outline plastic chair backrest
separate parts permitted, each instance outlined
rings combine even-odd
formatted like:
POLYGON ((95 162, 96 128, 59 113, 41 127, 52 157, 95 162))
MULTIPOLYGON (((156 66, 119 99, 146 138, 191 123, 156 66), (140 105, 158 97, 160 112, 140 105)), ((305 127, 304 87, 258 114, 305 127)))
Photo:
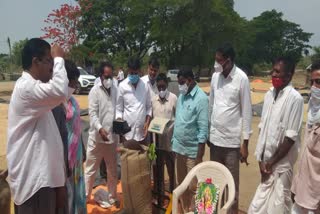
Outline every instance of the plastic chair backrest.
POLYGON ((180 196, 180 192, 179 187, 184 188, 188 186, 194 177, 196 177, 198 181, 206 181, 206 179, 211 178, 213 184, 217 185, 220 189, 219 199, 218 206, 218 214, 221 209, 222 204, 224 209, 229 209, 234 202, 235 194, 235 185, 234 180, 229 170, 223 165, 217 162, 211 161, 207 161, 199 164, 194 167, 187 175, 183 182, 174 190, 173 195, 174 199, 173 200, 173 214, 175 213, 176 209, 175 205, 177 205, 177 201, 174 200, 179 200, 174 196, 180 196), (227 195, 223 203, 222 198, 224 191, 227 195))

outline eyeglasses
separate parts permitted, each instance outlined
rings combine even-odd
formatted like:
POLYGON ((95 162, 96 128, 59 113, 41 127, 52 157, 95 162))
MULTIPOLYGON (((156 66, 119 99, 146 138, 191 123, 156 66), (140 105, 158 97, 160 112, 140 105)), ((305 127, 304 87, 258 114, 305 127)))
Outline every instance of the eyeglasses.
POLYGON ((320 79, 311 79, 310 82, 312 86, 315 81, 316 84, 320 84, 320 79))

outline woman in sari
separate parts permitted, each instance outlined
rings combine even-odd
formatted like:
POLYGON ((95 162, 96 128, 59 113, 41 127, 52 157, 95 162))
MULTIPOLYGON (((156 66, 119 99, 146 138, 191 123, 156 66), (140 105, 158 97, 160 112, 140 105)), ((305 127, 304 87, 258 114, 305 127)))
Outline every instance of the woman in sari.
POLYGON ((86 206, 85 187, 83 167, 84 158, 83 154, 83 147, 81 135, 81 130, 80 109, 77 101, 72 95, 76 87, 80 73, 76 66, 72 61, 66 60, 65 63, 65 68, 66 68, 69 81, 69 96, 65 104, 66 114, 66 125, 68 133, 68 158, 69 176, 66 183, 68 195, 68 202, 69 214, 87 214, 86 206))

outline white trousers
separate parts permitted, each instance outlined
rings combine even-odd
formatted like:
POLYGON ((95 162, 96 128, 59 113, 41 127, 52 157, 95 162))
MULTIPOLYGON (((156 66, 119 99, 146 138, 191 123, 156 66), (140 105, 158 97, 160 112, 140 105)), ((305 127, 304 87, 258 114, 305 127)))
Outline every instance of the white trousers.
POLYGON ((115 143, 110 144, 98 143, 89 140, 87 147, 87 157, 85 169, 86 196, 88 200, 90 198, 95 179, 96 172, 97 172, 100 166, 101 160, 104 159, 107 170, 107 182, 108 190, 112 198, 116 198, 117 186, 117 150, 116 152, 117 144, 115 143))

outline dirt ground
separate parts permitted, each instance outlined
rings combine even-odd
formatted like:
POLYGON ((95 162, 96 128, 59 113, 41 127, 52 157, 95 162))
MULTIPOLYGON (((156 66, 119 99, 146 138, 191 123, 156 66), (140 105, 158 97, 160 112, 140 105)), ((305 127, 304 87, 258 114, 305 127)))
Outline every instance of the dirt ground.
MULTIPOLYGON (((260 118, 255 116, 252 121, 252 125, 253 133, 250 139, 249 150, 249 157, 248 162, 250 163, 249 166, 241 165, 240 174, 240 190, 239 209, 244 212, 240 213, 246 213, 260 179, 260 175, 258 170, 258 166, 257 162, 253 156, 257 141, 258 135, 258 129, 257 129, 260 118)), ((0 82, 0 152, 0 169, 6 168, 5 153, 6 149, 7 129, 7 118, 8 106, 7 102, 9 101, 12 90, 14 86, 14 82, 0 82)), ((262 78, 255 78, 251 79, 252 99, 252 103, 255 104, 261 103, 263 100, 265 92, 269 89, 271 85, 269 76, 262 78), (256 82, 256 79, 260 79, 264 82, 256 82)), ((295 87, 303 86, 305 79, 305 73, 297 73, 294 78, 293 83, 295 87)), ((88 107, 88 100, 87 95, 80 95, 76 97, 80 105, 80 109, 84 109, 88 107)), ((91 205, 89 213, 113 213, 109 210, 102 211, 104 210, 93 205, 91 205)), ((200 83, 199 85, 203 90, 208 92, 210 88, 210 83, 200 83)), ((204 160, 209 160, 209 150, 207 147, 206 150, 204 160)), ((306 116, 306 105, 305 107, 305 122, 306 116)))

